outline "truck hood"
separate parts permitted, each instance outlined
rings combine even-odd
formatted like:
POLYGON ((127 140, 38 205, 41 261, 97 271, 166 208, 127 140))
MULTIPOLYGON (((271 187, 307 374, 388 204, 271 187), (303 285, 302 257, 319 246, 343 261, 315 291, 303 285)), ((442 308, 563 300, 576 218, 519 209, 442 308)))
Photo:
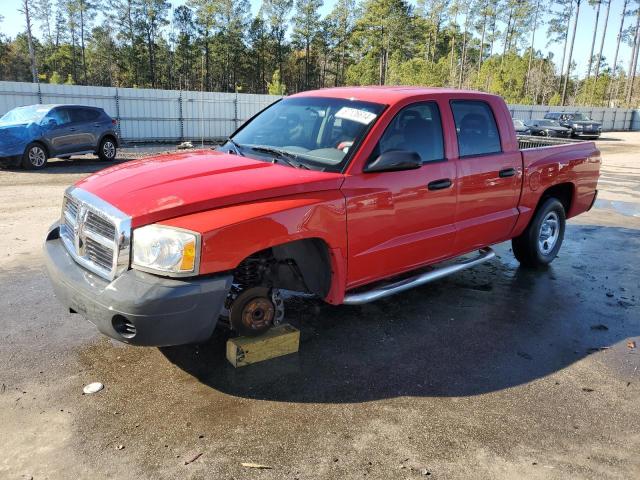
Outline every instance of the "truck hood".
POLYGON ((132 226, 136 227, 180 216, 235 204, 295 194, 338 189, 343 181, 343 174, 300 169, 210 150, 203 150, 147 158, 122 164, 102 170, 76 183, 77 186, 101 198, 132 217, 132 226))

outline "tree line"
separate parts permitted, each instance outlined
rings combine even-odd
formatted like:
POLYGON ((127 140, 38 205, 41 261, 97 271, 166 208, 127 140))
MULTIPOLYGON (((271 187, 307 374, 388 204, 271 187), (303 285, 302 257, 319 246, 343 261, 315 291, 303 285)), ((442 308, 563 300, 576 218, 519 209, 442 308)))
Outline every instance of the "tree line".
POLYGON ((168 0, 20 0, 26 30, 12 39, 0 34, 0 79, 9 80, 107 86, 282 94, 323 87, 349 85, 425 85, 475 89, 501 94, 509 103, 565 105, 638 106, 640 102, 636 76, 640 47, 640 0, 420 0, 414 5, 405 0, 337 0, 326 17, 319 14, 324 0, 265 0, 254 17, 248 0, 191 0, 173 9, 168 0), (590 45, 576 45, 577 28, 593 29, 590 45), (614 58, 605 58, 603 53, 606 37, 616 31, 614 58), (625 3, 618 19, 609 14, 613 1, 625 3), (577 71, 576 58, 587 56, 587 75, 577 71), (586 9, 593 9, 595 20, 587 24, 583 19, 586 9), (620 46, 627 43, 631 48, 630 58, 622 58, 620 46), (556 43, 563 55, 557 59, 547 48, 556 43), (532 48, 546 35, 545 49, 532 48))

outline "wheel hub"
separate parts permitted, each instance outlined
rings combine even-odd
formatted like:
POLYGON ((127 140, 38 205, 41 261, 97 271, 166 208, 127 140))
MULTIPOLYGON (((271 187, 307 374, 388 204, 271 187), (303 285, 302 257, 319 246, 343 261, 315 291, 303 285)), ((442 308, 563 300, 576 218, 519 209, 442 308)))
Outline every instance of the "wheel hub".
POLYGON ((541 224, 539 233, 538 244, 541 252, 546 255, 550 253, 555 246, 559 237, 559 220, 558 215, 554 212, 549 212, 544 218, 541 224))
POLYGON ((35 167, 39 167, 43 165, 46 160, 46 156, 43 150, 38 147, 33 147, 29 152, 28 157, 29 155, 29 160, 35 167))
POLYGON ((104 143, 103 150, 104 153, 107 158, 111 158, 115 156, 115 147, 112 142, 108 141, 104 143))
POLYGON ((275 306, 266 298, 255 298, 246 304, 241 314, 242 322, 244 326, 253 330, 261 330, 269 327, 273 322, 275 315, 275 306))
POLYGON ((258 335, 267 331, 272 327, 280 324, 284 316, 284 303, 277 289, 272 289, 265 287, 252 287, 240 292, 237 288, 233 287, 227 302, 229 326, 241 335, 258 335))

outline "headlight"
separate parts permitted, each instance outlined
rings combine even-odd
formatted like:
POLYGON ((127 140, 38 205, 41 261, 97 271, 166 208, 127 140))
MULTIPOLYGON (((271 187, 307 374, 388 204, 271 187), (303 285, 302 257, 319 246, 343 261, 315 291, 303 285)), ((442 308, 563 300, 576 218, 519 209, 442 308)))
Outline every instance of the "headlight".
POLYGON ((200 235, 197 233, 160 225, 149 225, 133 230, 133 258, 132 267, 144 270, 176 276, 198 274, 198 268, 200 241, 200 235))
POLYGON ((583 127, 583 126, 578 124, 574 124, 573 127, 576 129, 582 129, 583 127))

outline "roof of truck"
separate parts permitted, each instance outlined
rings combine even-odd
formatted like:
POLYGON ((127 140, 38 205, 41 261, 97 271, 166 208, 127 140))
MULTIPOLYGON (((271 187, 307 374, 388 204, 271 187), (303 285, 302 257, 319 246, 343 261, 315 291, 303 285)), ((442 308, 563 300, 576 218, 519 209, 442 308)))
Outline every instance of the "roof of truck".
POLYGON ((294 97, 301 97, 305 96, 316 97, 329 97, 353 99, 381 103, 390 103, 404 99, 423 95, 450 94, 480 94, 488 96, 494 96, 485 92, 447 88, 411 86, 365 86, 363 87, 337 87, 306 91, 291 96, 294 97))

